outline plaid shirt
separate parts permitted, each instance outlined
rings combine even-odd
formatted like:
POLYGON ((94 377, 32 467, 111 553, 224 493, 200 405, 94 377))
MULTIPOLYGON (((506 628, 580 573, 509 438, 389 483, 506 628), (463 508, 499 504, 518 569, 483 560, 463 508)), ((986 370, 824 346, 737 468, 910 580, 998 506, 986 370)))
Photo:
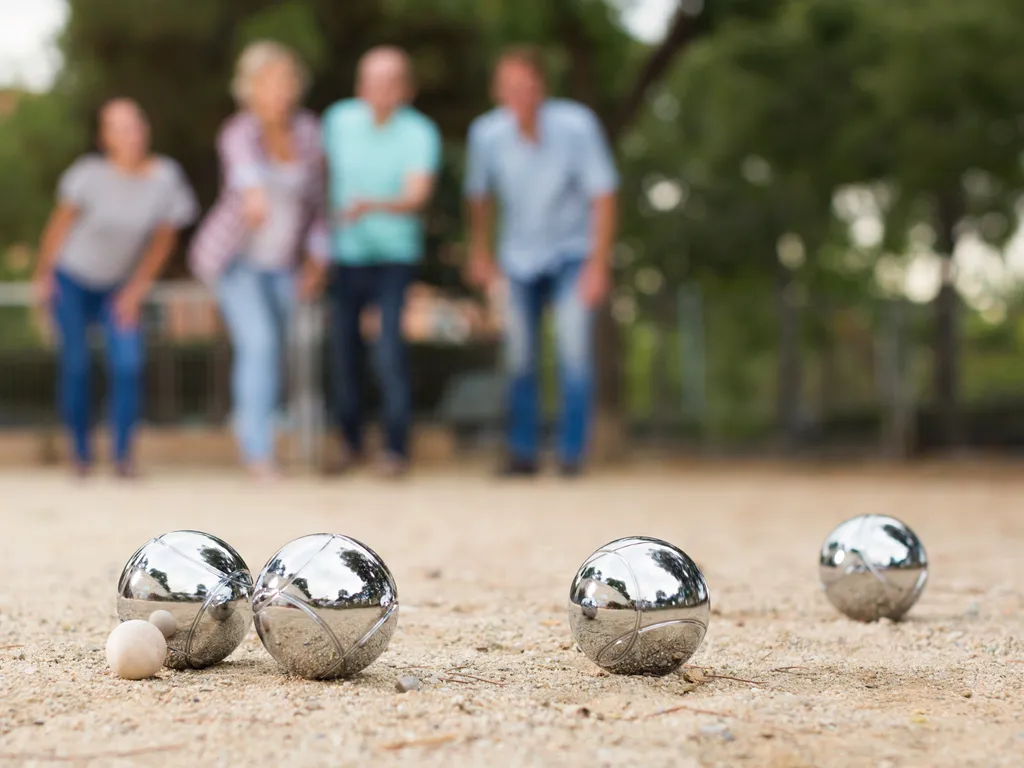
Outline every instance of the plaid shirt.
MULTIPOLYGON (((194 274, 207 284, 214 284, 223 271, 244 248, 251 230, 245 219, 243 205, 243 190, 259 185, 262 173, 268 161, 261 143, 260 126, 257 118, 249 112, 241 112, 229 119, 221 129, 217 144, 221 164, 222 186, 218 199, 201 224, 192 241, 189 259, 194 274)), ((325 164, 322 147, 319 120, 309 111, 298 112, 293 122, 294 138, 299 162, 306 166, 305 216, 295 238, 296 243, 302 243, 311 257, 320 260, 327 260, 329 239, 325 216, 326 198, 325 164)), ((292 263, 297 262, 300 254, 291 254, 292 263)))

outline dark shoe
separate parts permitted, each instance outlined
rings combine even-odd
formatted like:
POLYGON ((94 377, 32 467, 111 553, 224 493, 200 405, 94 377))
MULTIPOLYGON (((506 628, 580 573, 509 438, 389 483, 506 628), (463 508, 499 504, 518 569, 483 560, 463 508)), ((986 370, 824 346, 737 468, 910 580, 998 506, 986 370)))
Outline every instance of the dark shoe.
POLYGON ((537 475, 540 470, 536 461, 523 459, 511 458, 498 468, 497 475, 502 478, 519 478, 532 477, 537 475))
POLYGON ((129 460, 125 460, 115 463, 115 474, 119 479, 126 480, 133 480, 138 478, 138 471, 134 464, 129 460))
POLYGON ((409 460, 397 454, 391 452, 387 452, 380 457, 377 464, 377 472, 380 477, 387 479, 395 479, 403 477, 409 472, 410 468, 409 460))
POLYGON ((340 453, 337 457, 328 457, 325 462, 322 471, 325 476, 332 477, 345 474, 356 468, 362 462, 362 457, 360 453, 349 448, 343 444, 340 453))
POLYGON ((562 462, 559 466, 559 475, 564 478, 571 479, 579 478, 583 473, 583 466, 578 462, 562 462))
POLYGON ((92 467, 90 463, 83 461, 77 460, 73 463, 72 472, 75 478, 80 479, 85 479, 89 477, 92 471, 92 467))

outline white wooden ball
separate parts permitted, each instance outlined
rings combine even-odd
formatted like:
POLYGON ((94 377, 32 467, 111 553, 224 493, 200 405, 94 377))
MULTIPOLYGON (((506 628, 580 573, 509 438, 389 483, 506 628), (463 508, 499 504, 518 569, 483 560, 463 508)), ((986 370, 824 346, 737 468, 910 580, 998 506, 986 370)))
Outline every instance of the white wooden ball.
POLYGON ((124 679, 137 680, 153 677, 163 666, 167 651, 166 641, 162 631, 148 621, 131 620, 122 623, 111 632, 106 644, 106 656, 109 666, 115 674, 124 679))
POLYGON ((173 614, 165 610, 156 610, 150 615, 148 620, 159 629, 165 638, 169 639, 174 635, 178 627, 178 623, 173 614))

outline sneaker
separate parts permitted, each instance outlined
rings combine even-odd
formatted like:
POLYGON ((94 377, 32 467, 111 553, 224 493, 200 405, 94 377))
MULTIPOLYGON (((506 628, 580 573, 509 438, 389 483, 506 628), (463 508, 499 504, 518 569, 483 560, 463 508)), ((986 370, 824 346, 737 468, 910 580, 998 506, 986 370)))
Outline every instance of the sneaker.
POLYGON ((389 479, 396 479, 404 476, 408 473, 410 468, 409 461, 405 458, 397 454, 391 452, 387 452, 380 457, 377 463, 377 472, 381 477, 389 479))
POLYGON ((248 465, 247 469, 251 477, 259 482, 268 483, 277 482, 283 477, 275 465, 270 462, 257 462, 252 464, 248 465))
POLYGON ((558 471, 560 476, 567 479, 572 479, 579 478, 583 473, 583 468, 581 462, 568 462, 564 461, 560 463, 558 471))
POLYGON ((332 477, 346 474, 358 466, 362 460, 362 455, 343 444, 341 448, 338 456, 328 456, 321 471, 325 476, 332 477))
POLYGON ((121 460, 116 463, 114 469, 115 474, 118 479, 127 480, 131 480, 138 479, 138 472, 133 462, 129 460, 121 460))
POLYGON ((497 475, 502 478, 519 478, 532 477, 537 475, 539 471, 538 463, 533 460, 514 458, 509 458, 498 468, 497 475))

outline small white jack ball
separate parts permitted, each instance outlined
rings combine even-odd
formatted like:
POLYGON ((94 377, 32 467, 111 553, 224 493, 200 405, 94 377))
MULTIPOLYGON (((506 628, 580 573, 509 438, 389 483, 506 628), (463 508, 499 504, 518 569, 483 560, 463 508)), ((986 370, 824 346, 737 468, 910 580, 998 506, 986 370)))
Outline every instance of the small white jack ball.
POLYGON ((137 680, 153 677, 162 667, 167 653, 166 641, 163 634, 154 624, 140 620, 131 620, 121 624, 113 630, 106 643, 106 656, 109 666, 115 674, 124 679, 137 680))
POLYGON ((178 623, 173 614, 165 610, 155 610, 149 617, 149 622, 158 628, 165 638, 169 639, 174 635, 178 627, 178 623))

